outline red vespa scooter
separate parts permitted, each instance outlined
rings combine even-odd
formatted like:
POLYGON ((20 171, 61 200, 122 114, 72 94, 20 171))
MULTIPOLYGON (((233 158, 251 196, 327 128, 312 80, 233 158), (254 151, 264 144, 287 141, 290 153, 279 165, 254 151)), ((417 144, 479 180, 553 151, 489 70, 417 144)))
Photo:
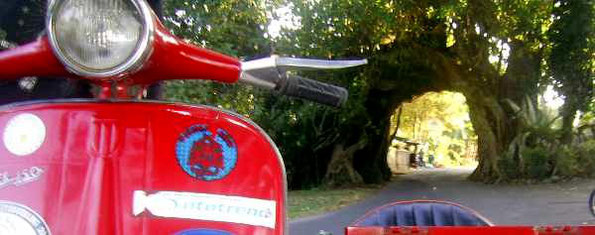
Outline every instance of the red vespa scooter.
MULTIPOLYGON (((287 234, 286 207, 286 181, 284 169, 278 150, 265 133, 253 123, 239 115, 212 107, 142 101, 147 86, 157 81, 171 79, 205 79, 228 83, 242 82, 283 94, 338 107, 347 99, 347 91, 342 88, 303 78, 285 74, 288 69, 336 69, 363 65, 366 61, 330 61, 273 57, 245 62, 188 44, 171 35, 159 22, 144 0, 54 0, 49 4, 46 34, 35 42, 0 53, 0 81, 29 76, 67 77, 86 80, 96 85, 96 99, 45 101, 10 104, 0 108, 0 234, 38 235, 45 234, 177 234, 181 235, 272 234, 287 234)), ((378 223, 382 219, 393 219, 396 208, 432 208, 437 202, 430 201, 396 202, 369 212, 345 230, 349 234, 595 234, 595 227, 551 227, 543 226, 495 227, 485 223, 480 226, 425 226, 378 223)), ((457 205, 439 202, 449 210, 457 205)), ((590 206, 595 205, 592 195, 590 206)))
POLYGON ((286 181, 283 163, 275 145, 258 126, 242 116, 212 107, 141 101, 148 85, 165 79, 206 79, 227 83, 241 82, 268 89, 280 94, 303 98, 338 107, 347 99, 347 91, 340 87, 286 74, 287 69, 334 69, 363 65, 366 61, 331 61, 272 57, 246 62, 191 45, 171 35, 161 24, 144 0, 53 0, 49 4, 46 34, 35 42, 0 53, 0 79, 5 80, 28 76, 47 76, 83 79, 96 85, 96 99, 45 101, 12 104, 0 107, 0 234, 285 234, 287 230, 286 211, 286 181))

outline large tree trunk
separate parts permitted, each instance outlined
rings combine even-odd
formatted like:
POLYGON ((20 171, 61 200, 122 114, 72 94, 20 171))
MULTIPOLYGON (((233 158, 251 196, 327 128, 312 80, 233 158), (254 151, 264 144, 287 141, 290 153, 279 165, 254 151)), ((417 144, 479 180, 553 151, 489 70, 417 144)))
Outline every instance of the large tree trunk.
POLYGON ((371 125, 367 127, 365 132, 368 138, 366 146, 361 150, 357 152, 354 158, 354 167, 362 176, 365 183, 380 183, 389 180, 392 174, 388 166, 386 157, 388 152, 390 133, 390 118, 395 110, 396 104, 394 91, 370 90, 366 104, 367 111, 370 118, 371 125))
POLYGON ((502 114, 501 109, 494 97, 474 97, 472 94, 467 97, 467 104, 469 105, 470 117, 472 123, 475 131, 478 136, 478 147, 479 165, 470 177, 473 180, 480 180, 488 182, 498 181, 502 176, 502 175, 498 166, 498 160, 500 156, 502 156, 505 144, 501 136, 503 128, 502 124, 504 117, 502 114), (487 105, 483 102, 491 103, 491 105, 487 105), (480 101, 479 99, 483 99, 485 101, 480 101))
MULTIPOLYGON (((515 117, 518 110, 514 110, 507 106, 507 102, 511 101, 519 106, 528 98, 536 106, 537 83, 540 77, 540 71, 541 51, 532 51, 529 46, 520 41, 514 40, 508 42, 511 48, 506 71, 503 75, 489 61, 486 55, 482 56, 483 60, 477 61, 470 61, 468 65, 471 69, 458 67, 454 61, 443 60, 442 66, 443 72, 450 88, 461 92, 465 95, 470 112, 470 118, 478 138, 478 147, 479 165, 470 178, 476 180, 480 180, 488 182, 497 182, 505 177, 498 161, 504 157, 513 139, 518 135, 524 127, 522 121, 515 117)), ((518 168, 522 160, 517 152, 513 154, 513 161, 518 168)), ((488 51, 478 51, 479 55, 488 51)))
MULTIPOLYGON (((460 91, 465 95, 469 109, 470 119, 474 129, 478 137, 478 148, 479 164, 477 168, 470 177, 473 180, 479 180, 490 183, 497 182, 504 179, 507 176, 501 171, 503 170, 499 164, 499 160, 505 157, 511 143, 515 137, 520 134, 523 127, 522 122, 517 118, 514 110, 507 106, 508 104, 502 100, 509 99, 516 103, 521 101, 523 96, 523 89, 518 89, 518 94, 509 91, 503 98, 501 93, 491 91, 487 88, 468 86, 462 86, 460 91)), ((522 160, 516 151, 511 157, 514 164, 519 167, 522 160)))
POLYGON ((523 99, 527 94, 532 94, 534 87, 527 84, 520 85, 535 76, 533 68, 527 69, 532 64, 521 58, 517 47, 512 47, 517 50, 512 51, 507 72, 508 78, 502 79, 499 74, 493 71, 492 65, 487 64, 476 71, 468 72, 464 69, 459 68, 454 61, 439 55, 429 57, 434 59, 443 80, 447 82, 446 89, 460 92, 465 96, 469 109, 470 118, 474 129, 478 137, 478 155, 479 165, 469 178, 488 182, 496 182, 504 178, 502 170, 499 166, 499 161, 505 154, 509 145, 522 127, 518 120, 514 119, 514 111, 506 107, 504 100, 508 99, 516 103, 523 99), (516 76, 525 67, 525 74, 521 76, 516 76), (488 87, 487 83, 493 84, 488 87))
POLYGON ((402 112, 403 110, 403 106, 402 106, 398 108, 396 120, 396 125, 395 129, 391 135, 390 136, 388 140, 389 141, 389 145, 392 144, 393 139, 397 136, 399 128, 400 128, 402 112))
POLYGON ((359 184, 363 183, 363 179, 361 175, 354 170, 353 165, 353 156, 356 151, 361 149, 366 143, 366 139, 364 138, 357 143, 345 149, 343 144, 336 144, 333 150, 332 156, 325 175, 323 181, 324 184, 331 187, 359 184))
POLYGON ((566 97, 565 104, 561 107, 562 125, 562 131, 561 129, 562 134, 560 139, 563 144, 568 144, 572 143, 573 139, 573 124, 578 108, 576 104, 576 101, 574 97, 566 97))

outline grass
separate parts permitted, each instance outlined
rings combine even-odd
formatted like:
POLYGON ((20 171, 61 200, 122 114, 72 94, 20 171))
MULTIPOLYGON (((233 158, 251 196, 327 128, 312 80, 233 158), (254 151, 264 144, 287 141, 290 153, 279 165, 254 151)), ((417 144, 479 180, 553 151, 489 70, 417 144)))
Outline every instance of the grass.
POLYGON ((357 187, 334 189, 318 189, 304 190, 290 191, 288 195, 288 202, 289 210, 288 214, 289 218, 296 218, 319 214, 336 210, 355 203, 371 195, 379 190, 382 186, 368 186, 364 187, 357 187))

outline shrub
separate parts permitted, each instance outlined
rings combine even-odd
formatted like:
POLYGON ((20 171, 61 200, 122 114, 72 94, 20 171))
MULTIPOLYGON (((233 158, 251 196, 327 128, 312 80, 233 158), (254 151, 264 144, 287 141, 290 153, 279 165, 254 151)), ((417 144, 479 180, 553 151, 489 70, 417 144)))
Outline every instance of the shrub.
POLYGON ((526 166, 526 173, 528 178, 535 179, 543 179, 550 176, 552 170, 550 162, 550 155, 546 149, 542 147, 535 147, 533 148, 527 148, 523 149, 521 153, 524 161, 524 165, 526 166))
POLYGON ((498 165, 504 178, 507 179, 516 179, 520 178, 520 174, 518 162, 514 161, 511 156, 504 156, 498 160, 498 165))
POLYGON ((589 140, 578 145, 576 149, 577 149, 577 162, 579 170, 579 174, 582 176, 593 177, 595 176, 595 140, 589 140))
POLYGON ((556 152, 556 166, 557 170, 556 174, 560 176, 569 177, 577 176, 580 171, 580 166, 578 163, 579 161, 577 155, 577 151, 573 148, 565 146, 560 149, 556 152))
POLYGON ((567 146, 562 148, 557 152, 556 156, 556 160, 557 174, 561 176, 572 177, 595 177, 595 140, 591 140, 572 146, 567 146))

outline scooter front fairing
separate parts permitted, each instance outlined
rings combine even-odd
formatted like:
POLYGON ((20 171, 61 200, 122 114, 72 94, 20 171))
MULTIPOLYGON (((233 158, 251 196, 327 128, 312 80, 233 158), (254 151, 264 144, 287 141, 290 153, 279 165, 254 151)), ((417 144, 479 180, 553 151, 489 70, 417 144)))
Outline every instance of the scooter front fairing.
POLYGON ((3 226, 12 225, 4 231, 12 231, 16 234, 73 234, 182 234, 208 230, 238 234, 283 234, 286 228, 285 205, 286 189, 284 168, 277 149, 264 132, 248 120, 238 115, 206 106, 191 106, 151 102, 69 101, 20 104, 3 107, 0 111, 0 129, 3 139, 0 146, 0 216, 3 226))

